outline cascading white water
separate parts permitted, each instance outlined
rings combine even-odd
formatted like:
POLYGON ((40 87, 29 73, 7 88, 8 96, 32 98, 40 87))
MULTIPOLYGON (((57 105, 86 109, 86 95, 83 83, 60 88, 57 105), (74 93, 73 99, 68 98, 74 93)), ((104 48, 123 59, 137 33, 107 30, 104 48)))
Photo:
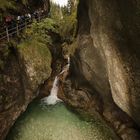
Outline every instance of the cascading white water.
POLYGON ((63 74, 65 72, 69 70, 70 64, 70 57, 68 57, 68 63, 63 69, 61 73, 57 76, 56 76, 54 81, 53 86, 52 88, 49 96, 42 99, 42 102, 48 105, 55 105, 57 103, 63 101, 57 97, 57 95, 59 88, 58 84, 59 80, 59 76, 63 74))
POLYGON ((59 79, 56 75, 53 85, 53 86, 51 90, 51 92, 49 96, 42 99, 42 102, 47 104, 48 105, 54 105, 58 102, 63 101, 61 100, 57 97, 58 89, 59 89, 58 84, 59 79))
POLYGON ((69 70, 70 64, 70 58, 68 56, 68 64, 65 66, 64 67, 60 74, 58 75, 61 75, 65 72, 69 70))
POLYGON ((68 64, 70 67, 70 57, 68 55, 68 64))

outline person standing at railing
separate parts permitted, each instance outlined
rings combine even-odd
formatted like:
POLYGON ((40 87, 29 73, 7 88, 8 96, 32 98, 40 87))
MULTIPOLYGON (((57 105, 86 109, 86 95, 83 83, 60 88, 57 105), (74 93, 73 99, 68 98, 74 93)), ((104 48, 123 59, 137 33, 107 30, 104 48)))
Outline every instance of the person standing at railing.
POLYGON ((28 15, 29 21, 27 22, 31 22, 32 18, 32 16, 29 12, 28 15))
POLYGON ((21 24, 21 16, 19 14, 17 17, 16 30, 16 34, 19 35, 19 24, 21 24))
POLYGON ((17 16, 17 23, 20 23, 21 19, 21 16, 17 16))
POLYGON ((25 20, 25 16, 23 14, 21 17, 21 22, 23 23, 25 20))
POLYGON ((11 24, 12 22, 12 16, 6 16, 5 19, 5 23, 8 28, 11 24))
POLYGON ((37 20, 38 16, 38 12, 36 10, 33 14, 35 19, 37 20))
POLYGON ((32 17, 31 18, 31 14, 29 13, 27 14, 25 14, 25 20, 28 22, 30 22, 32 17))
POLYGON ((32 14, 28 13, 28 18, 31 19, 31 15, 32 14))

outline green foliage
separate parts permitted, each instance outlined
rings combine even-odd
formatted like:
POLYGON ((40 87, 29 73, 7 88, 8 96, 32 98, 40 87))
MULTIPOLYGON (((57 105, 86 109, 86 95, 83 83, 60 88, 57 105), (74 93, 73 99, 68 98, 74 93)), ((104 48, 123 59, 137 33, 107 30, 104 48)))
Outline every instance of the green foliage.
POLYGON ((62 18, 63 14, 62 15, 61 7, 58 5, 51 2, 51 10, 50 8, 51 17, 53 20, 58 21, 62 18))
POLYGON ((22 4, 27 5, 28 4, 28 0, 22 0, 22 4))
POLYGON ((73 12, 71 15, 67 16, 64 17, 59 23, 59 31, 63 39, 63 40, 67 40, 72 41, 74 39, 76 31, 77 25, 76 27, 77 23, 76 16, 76 12, 73 12))
MULTIPOLYGON (((17 9, 18 5, 19 6, 16 2, 17 1, 9 0, 0 0, 0 9, 4 10, 9 9, 17 9)), ((28 4, 28 0, 23 0, 19 1, 19 4, 27 5, 28 4)))
POLYGON ((60 6, 55 4, 56 3, 51 3, 51 18, 57 22, 59 26, 58 31, 59 29, 59 33, 64 41, 72 42, 75 36, 76 32, 77 18, 76 20, 77 12, 77 5, 74 5, 72 1, 70 0, 69 1, 67 6, 61 7, 60 6))
POLYGON ((29 41, 30 40, 27 40, 22 43, 18 46, 23 55, 26 56, 27 60, 29 56, 31 58, 33 59, 31 60, 36 59, 37 61, 37 57, 46 60, 44 59, 48 59, 48 61, 50 61, 51 55, 49 49, 47 48, 45 43, 43 42, 41 42, 35 38, 31 38, 33 39, 29 41))
MULTIPOLYGON (((51 54, 47 45, 50 44, 51 38, 48 34, 48 30, 53 30, 54 32, 54 28, 51 23, 47 24, 46 23, 47 19, 44 20, 39 23, 35 22, 34 22, 30 28, 26 30, 25 40, 22 42, 17 46, 19 49, 22 55, 24 56, 25 60, 25 61, 29 62, 33 66, 36 71, 40 71, 41 72, 47 69, 50 70, 50 66, 51 60, 52 59, 51 54)), ((50 22, 52 22, 51 20, 50 22)))
POLYGON ((29 37, 36 38, 38 40, 40 41, 38 42, 44 42, 48 44, 52 44, 51 32, 52 33, 58 33, 57 26, 58 25, 54 22, 55 21, 49 18, 47 18, 42 21, 40 22, 39 23, 35 21, 31 26, 31 28, 27 29, 26 32, 25 37, 28 38, 26 37, 31 38, 29 37))
POLYGON ((20 43, 17 47, 21 57, 22 57, 25 63, 25 67, 27 68, 27 73, 31 81, 31 85, 33 89, 38 85, 42 83, 44 81, 50 76, 51 72, 51 67, 52 57, 49 49, 47 45, 43 42, 41 42, 35 38, 33 38, 29 40, 25 40, 25 41, 20 43))
POLYGON ((15 9, 15 2, 10 0, 0 0, 0 9, 5 10, 8 8, 10 8, 15 9))

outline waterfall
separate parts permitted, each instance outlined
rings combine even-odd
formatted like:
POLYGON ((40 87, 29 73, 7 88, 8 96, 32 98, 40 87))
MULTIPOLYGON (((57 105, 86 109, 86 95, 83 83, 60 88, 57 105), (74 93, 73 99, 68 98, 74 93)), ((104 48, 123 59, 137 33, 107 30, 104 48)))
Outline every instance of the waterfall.
POLYGON ((53 87, 52 88, 49 96, 42 99, 42 102, 48 105, 55 105, 56 103, 61 101, 57 96, 58 91, 59 87, 58 86, 59 79, 56 75, 53 85, 53 87))
POLYGON ((57 76, 56 76, 54 81, 53 84, 51 91, 49 96, 42 99, 41 101, 46 104, 49 105, 54 105, 59 102, 62 102, 62 100, 57 97, 57 95, 59 88, 58 83, 59 85, 59 76, 63 74, 65 72, 69 70, 70 64, 70 57, 68 57, 68 61, 67 65, 63 68, 62 72, 57 76))
POLYGON ((67 58, 68 62, 67 65, 63 67, 63 69, 59 75, 61 75, 65 72, 69 70, 70 66, 70 57, 67 58))

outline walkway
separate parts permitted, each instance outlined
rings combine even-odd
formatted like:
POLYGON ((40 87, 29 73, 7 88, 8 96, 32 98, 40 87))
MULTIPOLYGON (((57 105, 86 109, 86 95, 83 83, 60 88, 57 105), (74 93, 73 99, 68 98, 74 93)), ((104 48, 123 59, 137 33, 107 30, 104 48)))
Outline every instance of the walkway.
POLYGON ((14 24, 8 25, 10 26, 1 27, 0 32, 0 42, 6 40, 9 42, 11 38, 12 38, 19 35, 20 33, 21 32, 25 29, 31 24, 32 24, 33 20, 35 20, 39 22, 43 19, 47 17, 47 15, 43 15, 38 17, 37 17, 33 19, 29 19, 23 20, 19 22, 17 22, 14 24))

